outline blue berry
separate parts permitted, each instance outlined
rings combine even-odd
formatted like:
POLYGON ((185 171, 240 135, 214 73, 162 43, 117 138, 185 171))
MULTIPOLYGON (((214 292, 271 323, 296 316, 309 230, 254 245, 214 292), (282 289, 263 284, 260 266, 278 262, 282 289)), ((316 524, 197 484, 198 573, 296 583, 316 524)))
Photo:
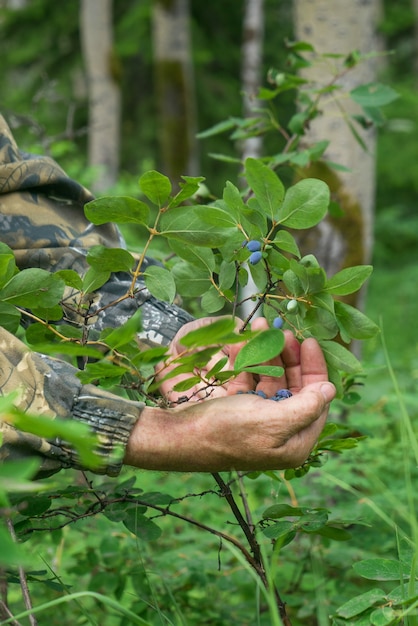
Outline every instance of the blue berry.
POLYGON ((252 253, 249 258, 249 263, 253 265, 257 264, 262 258, 262 254, 261 251, 256 251, 252 253))
POLYGON ((279 329, 283 327, 284 321, 282 317, 278 316, 279 317, 275 317, 272 324, 274 328, 279 329))
POLYGON ((292 397, 292 393, 287 389, 281 389, 277 391, 276 391, 274 395, 271 399, 278 401, 292 397))
POLYGON ((267 395, 262 391, 260 390, 255 392, 256 394, 257 395, 263 398, 263 399, 267 399, 267 395))
POLYGON ((260 251, 261 249, 261 245, 260 241, 254 240, 250 240, 246 245, 247 249, 252 252, 260 251))

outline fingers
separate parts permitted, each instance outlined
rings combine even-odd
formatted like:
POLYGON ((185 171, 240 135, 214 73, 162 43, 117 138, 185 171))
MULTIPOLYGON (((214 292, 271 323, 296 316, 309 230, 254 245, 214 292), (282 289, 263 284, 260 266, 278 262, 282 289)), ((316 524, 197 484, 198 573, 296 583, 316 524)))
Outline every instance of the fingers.
POLYGON ((319 437, 325 425, 328 413, 330 402, 334 399, 336 392, 334 385, 328 383, 316 383, 304 388, 302 392, 285 402, 295 401, 295 405, 293 408, 298 416, 297 424, 294 428, 290 427, 290 431, 291 435, 284 445, 277 450, 280 461, 280 469, 296 467, 302 465, 308 457, 319 437), (301 401, 303 405, 296 406, 301 401), (306 426, 301 426, 303 422, 306 426))

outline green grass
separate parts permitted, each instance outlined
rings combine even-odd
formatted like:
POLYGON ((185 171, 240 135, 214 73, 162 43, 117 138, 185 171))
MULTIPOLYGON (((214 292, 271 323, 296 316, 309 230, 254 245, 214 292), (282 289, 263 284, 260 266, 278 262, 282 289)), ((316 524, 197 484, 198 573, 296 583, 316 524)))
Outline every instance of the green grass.
MULTIPOLYGON (((364 346, 363 358, 367 375, 359 404, 351 408, 343 420, 352 433, 368 435, 356 448, 340 455, 331 455, 324 467, 311 472, 303 479, 285 483, 263 476, 255 480, 246 480, 248 499, 256 522, 264 509, 276 502, 328 508, 332 517, 347 520, 352 539, 340 542, 303 534, 281 550, 272 552, 270 542, 264 539, 264 549, 269 555, 269 568, 292 617, 292 626, 331 626, 331 617, 337 607, 377 585, 356 574, 353 565, 364 558, 398 558, 399 537, 407 537, 416 545, 418 530, 415 516, 417 471, 415 422, 418 416, 418 336, 415 322, 417 307, 415 294, 418 277, 418 267, 411 265, 395 270, 377 268, 370 279, 366 313, 382 326, 384 342, 380 336, 364 346)), ((129 611, 153 625, 194 626, 199 623, 214 626, 271 626, 274 621, 267 603, 248 566, 214 536, 187 523, 165 516, 155 520, 164 531, 158 540, 143 542, 129 533, 123 525, 99 515, 52 533, 35 533, 25 545, 33 558, 34 581, 30 583, 34 606, 45 606, 38 614, 40 620, 59 625, 89 623, 104 626, 127 626, 134 622, 128 618, 129 611), (66 584, 67 590, 63 593, 50 588, 51 582, 66 584), (67 596, 68 604, 61 604, 56 617, 55 599, 67 596), (101 594, 109 598, 107 606, 94 594, 101 594), (260 614, 257 609, 259 602, 264 608, 260 614)), ((238 537, 242 537, 224 500, 214 493, 191 497, 217 487, 211 475, 167 474, 125 469, 117 483, 136 475, 136 486, 147 492, 159 491, 183 499, 172 507, 174 511, 238 537)), ((18 586, 12 584, 10 590, 11 605, 16 613, 24 611, 18 586)), ((77 474, 63 473, 60 479, 65 485, 77 481, 77 474)), ((330 420, 340 421, 340 405, 336 402, 330 420)), ((379 581, 378 586, 389 591, 392 583, 379 581)), ((109 480, 98 477, 93 480, 96 487, 109 480)), ((416 626, 412 615, 405 624, 416 626)), ((82 508, 82 501, 73 505, 82 508)))

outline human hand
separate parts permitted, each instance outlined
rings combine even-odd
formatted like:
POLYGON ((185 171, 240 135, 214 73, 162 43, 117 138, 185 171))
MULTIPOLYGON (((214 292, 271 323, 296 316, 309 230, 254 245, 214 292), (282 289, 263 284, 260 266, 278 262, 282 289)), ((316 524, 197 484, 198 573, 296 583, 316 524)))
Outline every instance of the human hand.
MULTIPOLYGON (((169 350, 170 359, 167 365, 157 367, 157 379, 162 380, 160 387, 161 394, 169 401, 171 406, 187 401, 198 401, 217 398, 235 394, 239 391, 244 392, 263 388, 267 382, 271 380, 270 377, 261 376, 255 376, 251 373, 242 373, 221 384, 211 384, 206 382, 208 373, 220 360, 227 357, 227 361, 222 370, 233 370, 236 357, 245 342, 223 345, 200 370, 202 381, 184 392, 178 392, 173 389, 176 384, 191 377, 189 373, 179 374, 164 380, 168 373, 176 368, 175 359, 185 353, 185 348, 181 342, 183 337, 190 332, 211 324, 220 318, 214 317, 208 317, 195 320, 183 326, 175 336, 170 345, 169 350)), ((268 330, 268 324, 265 318, 257 318, 251 325, 252 330, 268 330)), ((244 325, 241 319, 235 318, 237 332, 244 325)), ((272 383, 277 391, 277 379, 273 379, 272 383)), ((273 360, 271 364, 280 364, 278 360, 273 360)))
POLYGON ((325 424, 330 402, 335 397, 335 387, 328 381, 326 364, 319 345, 313 337, 300 344, 290 332, 286 331, 286 342, 283 352, 274 362, 284 366, 284 374, 279 379, 265 378, 256 383, 256 388, 265 392, 268 397, 281 387, 291 389, 293 396, 280 402, 274 402, 255 395, 235 394, 202 402, 187 403, 173 409, 145 407, 128 443, 125 460, 127 464, 148 469, 174 471, 186 471, 267 470, 296 467, 306 460, 325 424))

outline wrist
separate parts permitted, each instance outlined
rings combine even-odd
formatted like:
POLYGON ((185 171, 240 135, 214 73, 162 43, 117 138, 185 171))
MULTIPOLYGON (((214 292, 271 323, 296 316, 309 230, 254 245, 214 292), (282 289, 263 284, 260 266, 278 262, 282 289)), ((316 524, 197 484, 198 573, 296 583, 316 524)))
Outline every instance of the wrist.
POLYGON ((124 463, 142 469, 165 471, 187 471, 188 467, 189 449, 193 447, 193 421, 181 415, 174 409, 164 409, 157 407, 144 407, 140 417, 132 431, 126 447, 124 463))

